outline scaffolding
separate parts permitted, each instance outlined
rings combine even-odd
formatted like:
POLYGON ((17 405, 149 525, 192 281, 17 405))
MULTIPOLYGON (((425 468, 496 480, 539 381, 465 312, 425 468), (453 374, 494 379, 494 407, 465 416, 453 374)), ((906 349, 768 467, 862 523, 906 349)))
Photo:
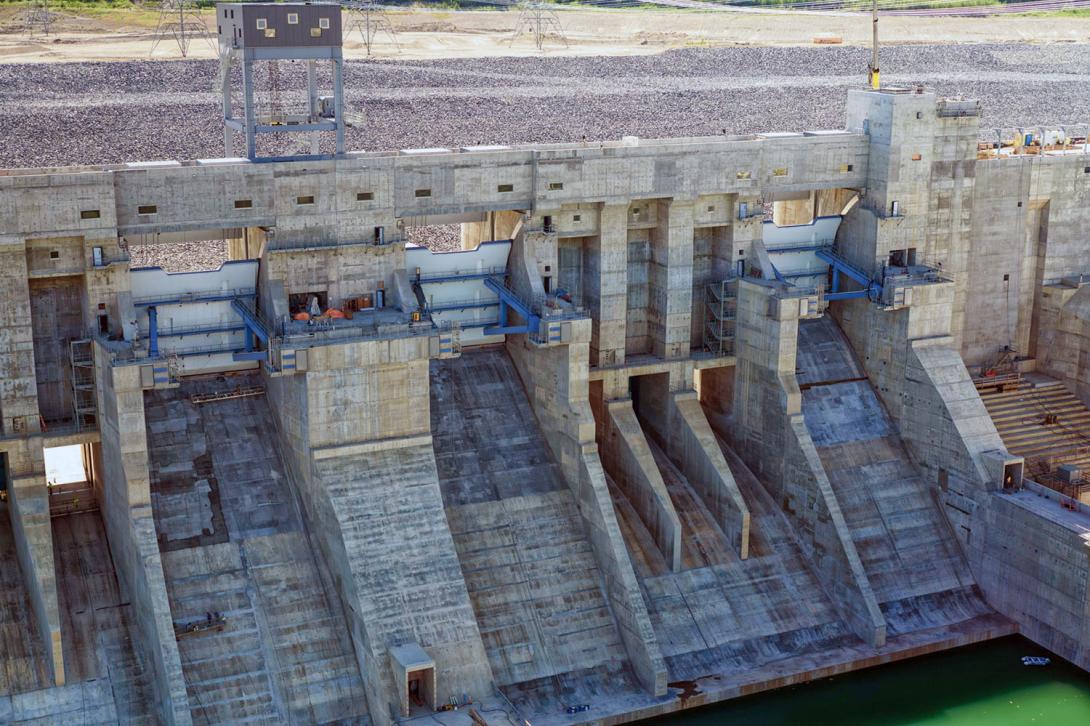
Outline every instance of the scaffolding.
POLYGON ((703 343, 705 351, 717 356, 730 355, 734 353, 735 324, 737 304, 737 292, 738 278, 729 278, 706 285, 704 291, 704 318, 703 343))
POLYGON ((97 429, 97 405, 95 387, 95 373, 93 347, 91 339, 72 340, 69 345, 71 380, 73 393, 74 425, 79 432, 97 429))

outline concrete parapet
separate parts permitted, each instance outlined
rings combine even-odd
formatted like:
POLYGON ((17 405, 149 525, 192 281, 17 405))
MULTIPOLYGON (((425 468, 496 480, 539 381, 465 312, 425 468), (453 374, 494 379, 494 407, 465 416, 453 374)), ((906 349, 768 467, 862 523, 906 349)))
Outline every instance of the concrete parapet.
POLYGON ((187 692, 176 642, 157 540, 150 499, 147 438, 139 370, 137 366, 111 367, 109 353, 97 342, 95 350, 101 444, 99 450, 102 489, 99 495, 103 519, 120 585, 130 601, 143 648, 151 665, 159 714, 166 723, 183 725, 192 723, 187 692))
POLYGON ((652 696, 661 696, 667 693, 667 669, 618 524, 595 442, 595 425, 589 402, 588 372, 590 320, 579 320, 572 323, 572 343, 544 349, 532 346, 521 336, 509 336, 508 349, 525 386, 531 404, 568 484, 576 498, 599 569, 602 574, 608 599, 632 668, 641 684, 652 696))
POLYGON ((670 569, 675 572, 681 571, 681 542, 682 530, 680 521, 630 401, 626 399, 607 402, 603 424, 606 432, 601 443, 605 450, 601 452, 610 461, 614 480, 631 503, 654 540, 670 569))
POLYGON ((728 432, 732 447, 764 484, 795 527, 796 537, 829 595, 853 632, 871 646, 880 646, 885 643, 886 625, 839 505, 801 413, 801 394, 794 374, 797 345, 799 305, 782 305, 775 287, 747 281, 739 283, 737 364, 734 379, 733 414, 728 432))
POLYGON ((748 556, 751 517, 749 510, 712 431, 695 391, 682 391, 671 394, 671 415, 668 452, 714 516, 730 544, 744 561, 748 556))

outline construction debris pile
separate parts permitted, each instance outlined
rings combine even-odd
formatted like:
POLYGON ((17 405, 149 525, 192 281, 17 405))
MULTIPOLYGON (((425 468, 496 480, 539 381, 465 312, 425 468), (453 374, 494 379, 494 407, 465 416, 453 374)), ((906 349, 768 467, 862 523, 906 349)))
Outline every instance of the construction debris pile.
MULTIPOLYGON (((633 135, 647 138, 837 128, 843 124, 843 89, 861 85, 868 57, 866 48, 826 46, 818 47, 750 47, 676 50, 653 56, 619 57, 486 58, 436 61, 349 61, 346 70, 347 104, 356 125, 348 130, 347 148, 369 150, 525 142, 594 141, 633 135)), ((135 160, 202 158, 223 155, 215 61, 142 61, 138 62, 0 65, 0 167, 112 163, 135 160)), ((1036 124, 1086 122, 1070 116, 1072 110, 1090 108, 1090 44, 1059 43, 1048 45, 958 45, 892 46, 883 52, 883 81, 891 85, 921 83, 941 93, 960 94, 981 100, 985 113, 981 130, 999 127, 1017 128, 1031 118, 1036 124)), ((298 87, 286 78, 304 68, 281 63, 283 88, 298 87)))

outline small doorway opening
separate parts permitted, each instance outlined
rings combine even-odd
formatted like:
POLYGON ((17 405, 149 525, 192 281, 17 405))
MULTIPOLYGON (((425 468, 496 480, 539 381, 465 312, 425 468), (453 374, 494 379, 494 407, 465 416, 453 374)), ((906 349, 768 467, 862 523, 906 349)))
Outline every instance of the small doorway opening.
POLYGON ((408 717, 419 714, 431 713, 437 708, 436 691, 435 662, 417 643, 408 643, 390 648, 391 662, 401 689, 399 696, 402 717, 408 717))
POLYGON ((1021 462, 1013 462, 1004 465, 1003 478, 1003 489, 1022 489, 1023 465, 1021 462))

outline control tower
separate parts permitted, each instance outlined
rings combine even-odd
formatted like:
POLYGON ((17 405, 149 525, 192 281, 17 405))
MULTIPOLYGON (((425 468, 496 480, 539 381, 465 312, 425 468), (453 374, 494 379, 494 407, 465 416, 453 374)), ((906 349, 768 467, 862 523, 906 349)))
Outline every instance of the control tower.
POLYGON ((344 129, 342 30, 341 7, 337 3, 302 3, 217 3, 217 22, 225 132, 225 157, 234 157, 234 133, 243 133, 246 140, 246 157, 255 161, 313 158, 321 158, 320 140, 322 132, 335 132, 335 154, 344 154, 344 129), (306 61, 307 101, 305 112, 288 113, 279 107, 278 97, 281 89, 275 86, 272 90, 274 98, 270 108, 260 115, 255 105, 254 71, 256 62, 271 62, 271 77, 279 79, 276 61, 306 61), (256 137, 265 133, 306 133, 310 135, 310 153, 258 158, 256 137), (320 96, 318 89, 318 61, 331 61, 333 84, 332 96, 320 96), (232 69, 240 61, 242 69, 242 118, 234 116, 232 69))

